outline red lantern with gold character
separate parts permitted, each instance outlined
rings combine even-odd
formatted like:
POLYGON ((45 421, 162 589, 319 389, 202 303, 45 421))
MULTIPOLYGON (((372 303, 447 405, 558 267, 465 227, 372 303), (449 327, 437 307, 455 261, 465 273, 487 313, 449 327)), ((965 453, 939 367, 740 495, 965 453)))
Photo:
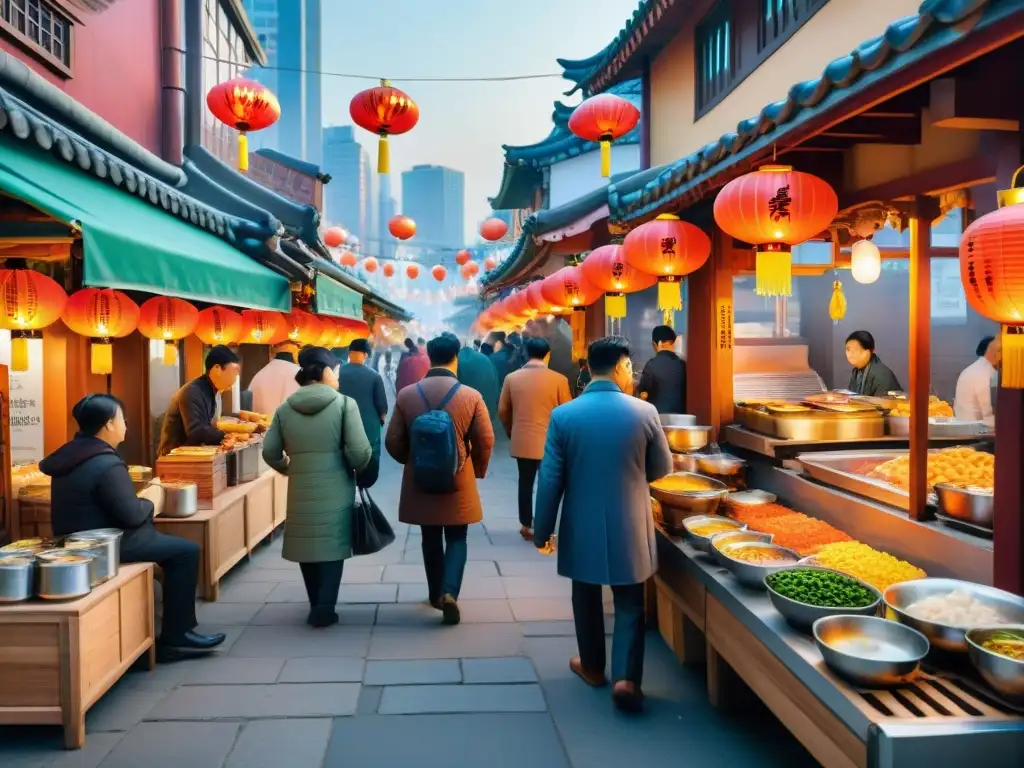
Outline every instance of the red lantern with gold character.
POLYGON ((497 218, 490 218, 483 222, 480 227, 480 234, 482 238, 488 241, 497 241, 504 237, 508 231, 508 225, 504 220, 497 218))
POLYGON ((112 374, 112 339, 128 336, 136 329, 139 319, 140 309, 125 293, 111 289, 85 288, 76 292, 69 297, 62 316, 65 323, 73 332, 92 338, 90 372, 100 375, 112 374))
POLYGON ((404 215, 396 215, 389 220, 388 224, 389 232, 395 237, 400 240, 407 240, 413 237, 416 232, 416 222, 411 218, 404 215))
POLYGON ((435 265, 431 270, 432 275, 436 281, 441 282, 446 278, 447 272, 445 268, 441 265, 435 265))
POLYGON ((280 312, 246 309, 241 312, 241 329, 237 343, 245 344, 270 345, 275 337, 285 325, 285 318, 280 312))
POLYGON ((756 294, 767 296, 789 296, 792 292, 792 246, 808 241, 828 228, 838 211, 838 196, 828 183, 813 175, 797 171, 785 165, 767 165, 728 183, 719 193, 714 204, 714 220, 724 232, 734 238, 753 245, 756 252, 756 294))
POLYGON ((607 317, 621 318, 626 316, 626 301, 625 294, 644 290, 651 287, 657 283, 657 277, 634 268, 626 263, 622 247, 618 245, 606 245, 596 249, 586 256, 580 267, 584 276, 593 284, 605 292, 605 304, 607 317))
POLYGON ((178 358, 177 341, 186 337, 193 332, 198 322, 199 312, 192 304, 179 298, 158 296, 145 301, 141 306, 138 324, 138 329, 141 334, 149 339, 163 341, 163 361, 165 365, 174 365, 178 358))
POLYGON ((213 115, 221 122, 239 131, 238 152, 238 169, 244 173, 248 168, 247 132, 256 131, 272 126, 279 118, 281 113, 280 104, 272 91, 262 84, 245 78, 236 78, 219 84, 211 88, 206 97, 207 105, 213 115))
POLYGON ((420 273, 419 266, 413 263, 407 265, 406 270, 406 274, 408 278, 414 280, 418 278, 420 273))
POLYGON ((543 280, 541 284, 541 293, 544 299, 550 303, 552 312, 556 314, 571 313, 570 322, 573 338, 573 356, 575 360, 585 355, 586 349, 585 326, 585 308, 601 297, 601 290, 585 278, 579 266, 568 266, 557 271, 543 280))
POLYGON ((455 260, 457 265, 462 266, 466 264, 471 260, 472 256, 471 252, 466 249, 461 249, 456 253, 455 260))
POLYGON ((628 100, 614 94, 604 93, 587 99, 574 109, 568 121, 568 128, 575 135, 587 141, 600 143, 602 177, 611 176, 611 142, 629 133, 637 124, 640 118, 640 111, 628 100))
POLYGON ((0 270, 0 328, 11 330, 11 370, 20 372, 29 370, 29 354, 28 339, 39 336, 39 331, 55 322, 60 318, 68 300, 67 294, 56 281, 36 271, 20 267, 0 270))
POLYGON ((325 244, 329 247, 338 247, 342 245, 346 242, 348 234, 342 227, 329 227, 324 231, 323 238, 325 244))
POLYGON ((631 231, 626 237, 622 245, 622 253, 626 264, 640 271, 657 277, 659 282, 658 307, 664 311, 682 309, 680 279, 700 268, 708 259, 711 249, 711 240, 701 229, 670 214, 663 214, 631 231))
POLYGON ((378 151, 378 174, 387 174, 390 170, 389 136, 403 134, 415 127, 419 118, 419 109, 415 102, 404 92, 391 86, 387 80, 382 79, 379 86, 365 90, 355 95, 350 102, 350 115, 354 123, 366 130, 378 134, 379 138, 378 151))
POLYGON ((242 318, 238 313, 221 306, 213 306, 199 312, 198 322, 194 332, 195 336, 208 346, 225 345, 231 345, 237 342, 242 332, 242 318))

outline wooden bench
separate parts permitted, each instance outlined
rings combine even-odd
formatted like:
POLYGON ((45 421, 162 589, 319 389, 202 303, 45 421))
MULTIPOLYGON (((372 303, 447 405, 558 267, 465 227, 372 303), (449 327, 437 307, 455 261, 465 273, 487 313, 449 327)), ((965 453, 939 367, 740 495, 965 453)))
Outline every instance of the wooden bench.
POLYGON ((202 510, 188 518, 155 518, 155 525, 160 532, 185 538, 197 543, 201 549, 199 588, 204 600, 217 601, 219 594, 219 582, 237 564, 246 557, 284 521, 286 492, 280 489, 286 486, 287 479, 269 469, 254 481, 230 488, 215 497, 212 509, 202 510))
POLYGON ((148 670, 155 665, 155 635, 153 573, 152 563, 122 564, 118 576, 93 590, 89 595, 73 601, 57 602, 34 601, 0 606, 0 725, 63 725, 66 748, 81 749, 85 740, 85 712, 111 688, 137 659, 146 653, 148 670))

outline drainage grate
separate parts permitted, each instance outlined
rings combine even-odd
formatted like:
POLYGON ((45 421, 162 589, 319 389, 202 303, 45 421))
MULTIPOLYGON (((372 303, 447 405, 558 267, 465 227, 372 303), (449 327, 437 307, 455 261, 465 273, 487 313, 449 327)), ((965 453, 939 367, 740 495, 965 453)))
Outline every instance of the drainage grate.
POLYGON ((883 717, 902 719, 950 718, 1018 719, 1021 712, 997 699, 979 683, 963 676, 937 671, 922 671, 913 681, 888 689, 858 689, 858 693, 864 702, 883 717))

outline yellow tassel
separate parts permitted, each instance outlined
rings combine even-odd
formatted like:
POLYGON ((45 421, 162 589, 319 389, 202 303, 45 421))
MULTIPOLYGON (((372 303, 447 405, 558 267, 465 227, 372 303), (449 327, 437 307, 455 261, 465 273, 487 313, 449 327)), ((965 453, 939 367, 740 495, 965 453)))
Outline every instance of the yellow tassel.
POLYGON ((658 283, 658 308, 661 310, 682 310, 681 285, 678 279, 674 277, 660 279, 658 283))
POLYGON ((757 251, 756 256, 756 279, 755 294, 763 296, 790 296, 792 292, 792 261, 791 252, 787 251, 757 251))
POLYGON ((582 308, 571 313, 570 324, 572 332, 572 337, 573 359, 576 360, 586 356, 586 312, 582 308))
POLYGON ((163 355, 163 363, 167 366, 172 366, 176 364, 178 360, 178 353, 177 342, 168 340, 164 342, 163 355))
POLYGON ((603 139, 600 143, 601 159, 601 169, 602 177, 609 178, 611 173, 611 142, 603 139))
POLYGON ((107 340, 94 340, 91 345, 91 373, 98 375, 108 375, 112 373, 112 367, 113 363, 112 354, 112 344, 107 340))
POLYGON ((662 324, 674 328, 675 326, 675 310, 664 310, 662 313, 663 317, 662 320, 662 324))
POLYGON ((847 310, 847 302, 844 294, 842 290, 842 285, 840 281, 836 280, 833 285, 833 291, 829 306, 829 315, 836 324, 844 318, 847 310))
POLYGON ((11 370, 15 372, 23 372, 29 370, 29 341, 28 337, 22 336, 12 336, 11 347, 11 370))
POLYGON ((626 317, 627 311, 627 304, 625 294, 609 293, 605 297, 605 305, 606 315, 611 318, 622 318, 626 317))
POLYGON ((1024 326, 1002 326, 1002 358, 1000 382, 1000 386, 1010 389, 1024 389, 1024 326))
POLYGON ((246 133, 240 131, 238 139, 238 167, 241 172, 247 171, 249 167, 248 158, 248 142, 246 133))
POLYGON ((378 174, 389 174, 390 170, 390 156, 389 143, 387 135, 381 135, 378 144, 378 174))

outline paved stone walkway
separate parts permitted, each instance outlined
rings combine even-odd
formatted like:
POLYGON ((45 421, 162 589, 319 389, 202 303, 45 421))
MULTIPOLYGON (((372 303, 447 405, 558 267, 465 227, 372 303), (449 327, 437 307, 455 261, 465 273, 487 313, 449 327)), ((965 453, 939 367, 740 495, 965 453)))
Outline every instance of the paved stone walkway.
MULTIPOLYGON (((471 527, 461 626, 441 627, 439 613, 427 606, 418 530, 396 524, 397 542, 381 554, 347 561, 340 601, 341 624, 327 629, 311 629, 304 623, 308 608, 297 566, 281 559, 279 536, 229 575, 215 604, 199 603, 201 626, 229 634, 224 648, 208 659, 159 666, 155 672, 131 672, 87 714, 87 746, 79 752, 63 752, 58 728, 0 728, 0 764, 6 768, 57 766, 120 768, 320 768, 521 768, 603 768, 607 766, 800 766, 816 764, 767 712, 729 717, 708 707, 702 672, 681 669, 656 632, 649 633, 644 683, 649 711, 637 719, 615 713, 607 690, 589 690, 568 671, 567 661, 575 652, 568 582, 556 576, 556 563, 519 539, 515 507, 515 467, 503 442, 483 487, 485 523, 471 527)), ((385 511, 396 510, 400 468, 387 458, 373 496, 385 511)))

